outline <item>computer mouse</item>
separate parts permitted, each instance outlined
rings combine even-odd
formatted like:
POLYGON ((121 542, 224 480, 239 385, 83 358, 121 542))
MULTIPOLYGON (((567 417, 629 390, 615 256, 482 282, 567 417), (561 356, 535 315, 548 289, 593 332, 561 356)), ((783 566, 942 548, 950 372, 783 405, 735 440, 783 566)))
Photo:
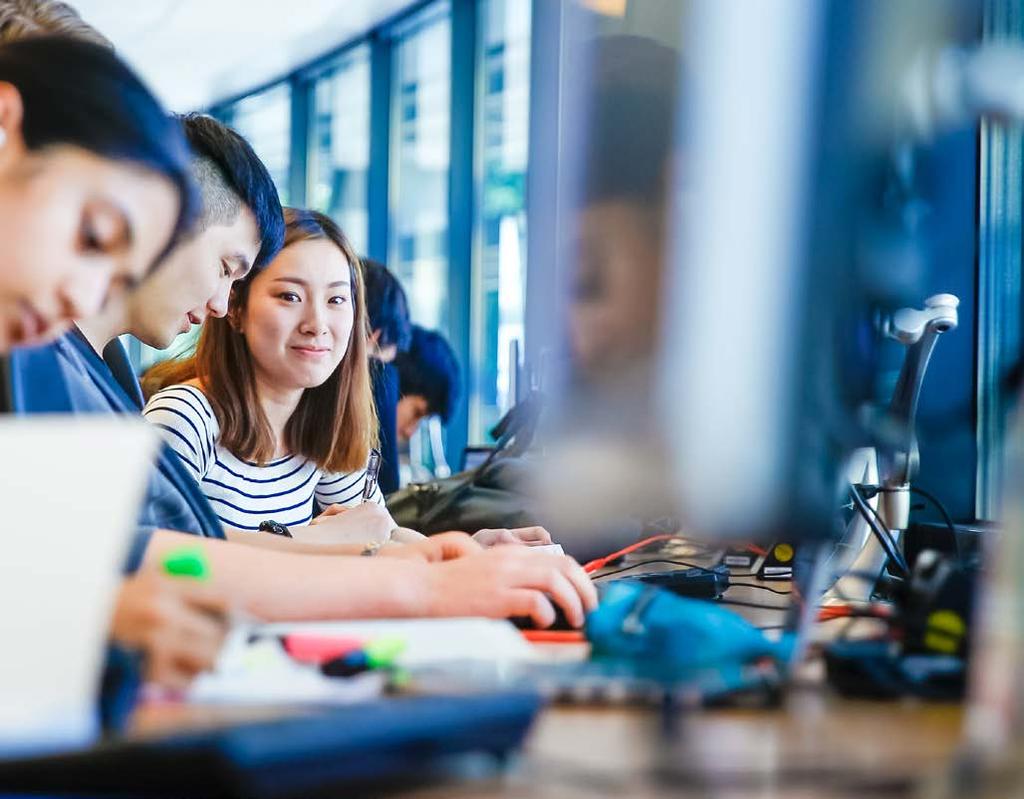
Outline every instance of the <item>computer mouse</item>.
POLYGON ((582 629, 573 626, 566 617, 561 607, 556 603, 552 602, 555 612, 555 620, 551 626, 544 628, 539 627, 531 616, 516 616, 509 619, 518 629, 527 630, 536 630, 543 629, 551 631, 572 631, 582 629))

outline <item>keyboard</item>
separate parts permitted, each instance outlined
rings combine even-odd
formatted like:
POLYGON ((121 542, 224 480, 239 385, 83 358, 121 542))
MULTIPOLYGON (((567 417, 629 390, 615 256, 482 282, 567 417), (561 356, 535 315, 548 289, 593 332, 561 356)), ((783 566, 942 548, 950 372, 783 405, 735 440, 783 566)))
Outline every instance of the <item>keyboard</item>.
POLYGON ((328 788, 364 786, 410 779, 448 778, 458 775, 461 756, 484 753, 499 759, 520 746, 542 702, 533 692, 507 691, 474 695, 393 697, 357 705, 292 714, 279 718, 151 738, 113 740, 83 751, 51 756, 0 761, 0 792, 71 794, 127 793, 133 796, 222 796, 262 799, 305 795, 328 788))

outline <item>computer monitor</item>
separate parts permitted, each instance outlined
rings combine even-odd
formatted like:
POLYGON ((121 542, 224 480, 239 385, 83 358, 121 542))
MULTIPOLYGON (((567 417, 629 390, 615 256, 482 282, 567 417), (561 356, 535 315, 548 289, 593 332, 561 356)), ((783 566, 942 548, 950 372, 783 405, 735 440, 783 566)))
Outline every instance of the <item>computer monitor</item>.
POLYGON ((919 51, 948 44, 963 16, 954 3, 796 0, 781 14, 777 6, 722 0, 697 0, 679 5, 672 21, 630 4, 623 20, 591 19, 578 10, 564 13, 558 80, 550 82, 562 112, 548 132, 558 156, 531 178, 531 260, 549 261, 531 271, 533 305, 550 319, 528 318, 527 356, 536 367, 539 348, 547 348, 546 389, 555 400, 548 472, 540 480, 546 519, 575 533, 567 548, 600 549, 636 532, 629 522, 676 514, 685 533, 718 539, 832 541, 841 533, 843 457, 869 438, 856 414, 871 394, 876 337, 870 321, 876 309, 920 303, 906 279, 914 255, 911 237, 890 217, 885 184, 900 142, 905 80, 919 51), (547 272, 547 286, 533 278, 547 272))

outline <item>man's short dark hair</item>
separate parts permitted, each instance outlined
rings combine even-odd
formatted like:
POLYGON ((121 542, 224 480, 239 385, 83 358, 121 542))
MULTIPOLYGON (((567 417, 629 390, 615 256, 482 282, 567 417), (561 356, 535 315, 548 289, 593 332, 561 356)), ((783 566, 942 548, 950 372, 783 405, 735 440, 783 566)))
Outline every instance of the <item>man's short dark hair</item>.
POLYGON ((406 294, 397 277, 379 262, 364 258, 362 261, 367 311, 371 331, 381 331, 377 344, 381 347, 395 346, 398 352, 405 352, 410 348, 412 337, 412 328, 406 294))
POLYGON ((427 400, 428 414, 440 416, 443 422, 447 423, 458 404, 461 392, 460 370, 454 351, 441 334, 413 324, 410 349, 398 355, 395 362, 398 371, 401 396, 422 396, 427 400))
POLYGON ((283 246, 285 229, 282 209, 277 189, 267 169, 246 140, 231 128, 207 115, 191 113, 180 118, 186 136, 194 154, 193 174, 202 191, 204 208, 202 225, 228 224, 237 217, 239 201, 249 208, 255 217, 261 244, 253 268, 263 267, 275 257, 283 246))

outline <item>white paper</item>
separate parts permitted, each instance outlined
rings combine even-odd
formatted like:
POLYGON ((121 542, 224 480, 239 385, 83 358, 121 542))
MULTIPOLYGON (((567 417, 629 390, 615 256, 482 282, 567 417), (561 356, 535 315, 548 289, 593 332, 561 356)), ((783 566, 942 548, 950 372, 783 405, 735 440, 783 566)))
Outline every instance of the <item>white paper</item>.
POLYGON ((49 749, 86 743, 97 730, 96 710, 99 684, 114 597, 119 584, 130 537, 157 444, 156 432, 140 420, 117 417, 40 417, 0 419, 0 563, 3 569, 0 587, 0 752, 49 749))
POLYGON ((547 545, 537 545, 529 547, 530 551, 540 552, 547 554, 564 555, 564 552, 562 546, 558 544, 551 544, 547 545))
POLYGON ((249 644, 250 627, 244 626, 233 631, 220 656, 215 671, 198 676, 187 694, 189 702, 215 704, 348 704, 369 700, 380 695, 385 687, 386 673, 382 671, 369 671, 347 678, 325 677, 316 666, 297 662, 284 651, 279 642, 268 637, 249 644))

